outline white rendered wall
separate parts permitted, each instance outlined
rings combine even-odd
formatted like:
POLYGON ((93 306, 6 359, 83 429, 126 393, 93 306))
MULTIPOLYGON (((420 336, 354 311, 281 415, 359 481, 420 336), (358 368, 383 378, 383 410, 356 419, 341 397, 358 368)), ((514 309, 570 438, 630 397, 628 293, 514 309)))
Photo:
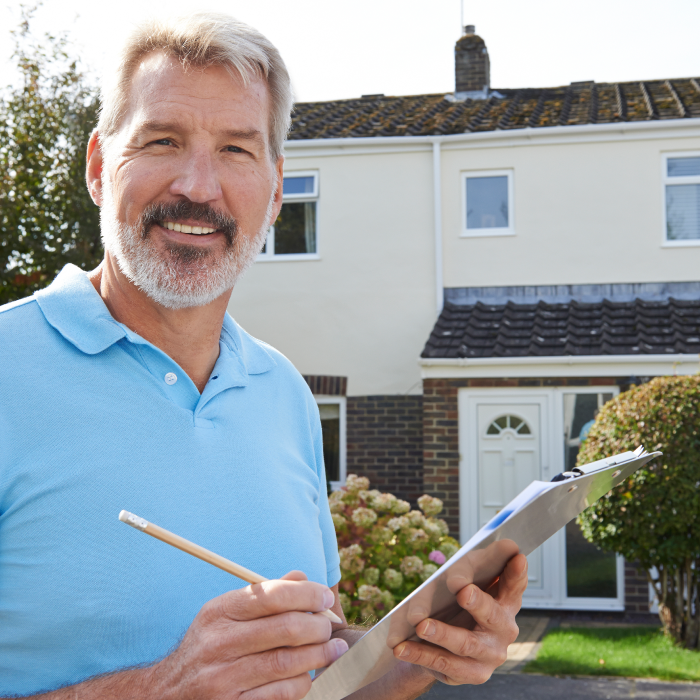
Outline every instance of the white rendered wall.
MULTIPOLYGON (((699 120, 674 120, 668 128, 662 123, 578 128, 531 129, 441 138, 443 287, 662 282, 700 280, 700 246, 664 247, 662 153, 700 150, 699 120), (462 238, 461 171, 514 170, 514 236, 462 238)), ((318 170, 320 178, 318 213, 319 260, 256 263, 234 291, 229 311, 246 330, 281 350, 304 374, 348 376, 348 395, 421 393, 418 358, 435 321, 435 257, 432 144, 429 139, 349 139, 289 144, 285 171, 318 170)))
POLYGON ((518 145, 471 149, 463 147, 444 149, 442 159, 443 205, 444 287, 662 282, 691 281, 700 278, 700 246, 666 247, 664 243, 662 154, 667 152, 700 150, 700 135, 695 138, 659 138, 640 140, 628 137, 617 141, 518 145), (460 238, 462 198, 460 172, 513 169, 515 236, 460 238))
POLYGON ((349 155, 307 158, 288 153, 284 171, 319 170, 318 235, 319 260, 256 262, 234 291, 228 311, 247 331, 282 351, 303 374, 347 376, 349 395, 421 393, 420 369, 417 361, 436 318, 435 296, 432 176, 432 155, 427 149, 414 153, 353 156, 349 155))

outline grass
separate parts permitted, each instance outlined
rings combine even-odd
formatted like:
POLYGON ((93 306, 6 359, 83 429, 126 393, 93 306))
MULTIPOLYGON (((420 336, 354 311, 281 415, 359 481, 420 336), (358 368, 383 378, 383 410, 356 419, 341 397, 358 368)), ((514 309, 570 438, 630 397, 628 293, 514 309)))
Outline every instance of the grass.
POLYGON ((700 652, 676 647, 655 627, 605 628, 573 628, 555 629, 546 635, 536 659, 528 663, 523 670, 527 672, 555 675, 622 676, 677 681, 700 681, 700 652))

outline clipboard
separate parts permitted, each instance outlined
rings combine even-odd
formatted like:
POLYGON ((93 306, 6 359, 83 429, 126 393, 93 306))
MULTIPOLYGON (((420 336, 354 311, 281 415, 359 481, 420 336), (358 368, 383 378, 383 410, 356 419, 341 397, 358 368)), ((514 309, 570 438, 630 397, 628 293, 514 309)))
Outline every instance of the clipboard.
POLYGON ((402 642, 411 639, 418 640, 414 628, 427 617, 448 622, 459 613, 466 614, 455 601, 456 593, 471 582, 485 590, 494 582, 510 559, 518 553, 528 555, 585 509, 661 452, 648 453, 641 446, 633 452, 627 452, 577 468, 559 475, 551 482, 534 481, 485 525, 449 560, 358 640, 348 651, 314 679, 306 700, 339 700, 383 676, 400 662, 393 656, 393 648, 402 642))

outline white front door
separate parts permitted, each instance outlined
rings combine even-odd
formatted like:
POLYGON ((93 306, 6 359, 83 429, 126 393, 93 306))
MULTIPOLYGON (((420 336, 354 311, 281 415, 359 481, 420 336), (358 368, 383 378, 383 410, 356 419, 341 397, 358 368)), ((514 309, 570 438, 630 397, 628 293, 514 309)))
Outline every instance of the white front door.
MULTIPOLYGON (((551 398, 548 394, 504 394, 497 391, 477 393, 463 389, 459 396, 460 460, 460 535, 463 542, 469 538, 533 480, 550 480, 554 474, 550 467, 550 448, 549 429, 551 398)), ((557 549, 550 541, 529 555, 529 583, 523 604, 542 605, 553 601, 556 596, 558 562, 557 549)))

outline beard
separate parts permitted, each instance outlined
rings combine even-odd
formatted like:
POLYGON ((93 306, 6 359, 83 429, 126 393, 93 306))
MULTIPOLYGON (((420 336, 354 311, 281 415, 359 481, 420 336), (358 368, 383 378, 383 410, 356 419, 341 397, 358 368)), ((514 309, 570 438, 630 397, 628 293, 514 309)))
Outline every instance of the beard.
POLYGON ((272 191, 262 227, 252 237, 242 231, 236 219, 213 209, 208 205, 186 200, 174 203, 155 203, 148 206, 133 225, 127 225, 119 222, 110 182, 104 182, 103 201, 100 213, 101 236, 104 248, 115 258, 122 273, 151 299, 166 308, 181 309, 206 305, 234 287, 235 283, 253 263, 265 244, 276 191, 272 191), (167 241, 159 245, 151 234, 152 225, 181 219, 195 219, 224 234, 225 242, 223 250, 218 246, 213 249, 167 241))

